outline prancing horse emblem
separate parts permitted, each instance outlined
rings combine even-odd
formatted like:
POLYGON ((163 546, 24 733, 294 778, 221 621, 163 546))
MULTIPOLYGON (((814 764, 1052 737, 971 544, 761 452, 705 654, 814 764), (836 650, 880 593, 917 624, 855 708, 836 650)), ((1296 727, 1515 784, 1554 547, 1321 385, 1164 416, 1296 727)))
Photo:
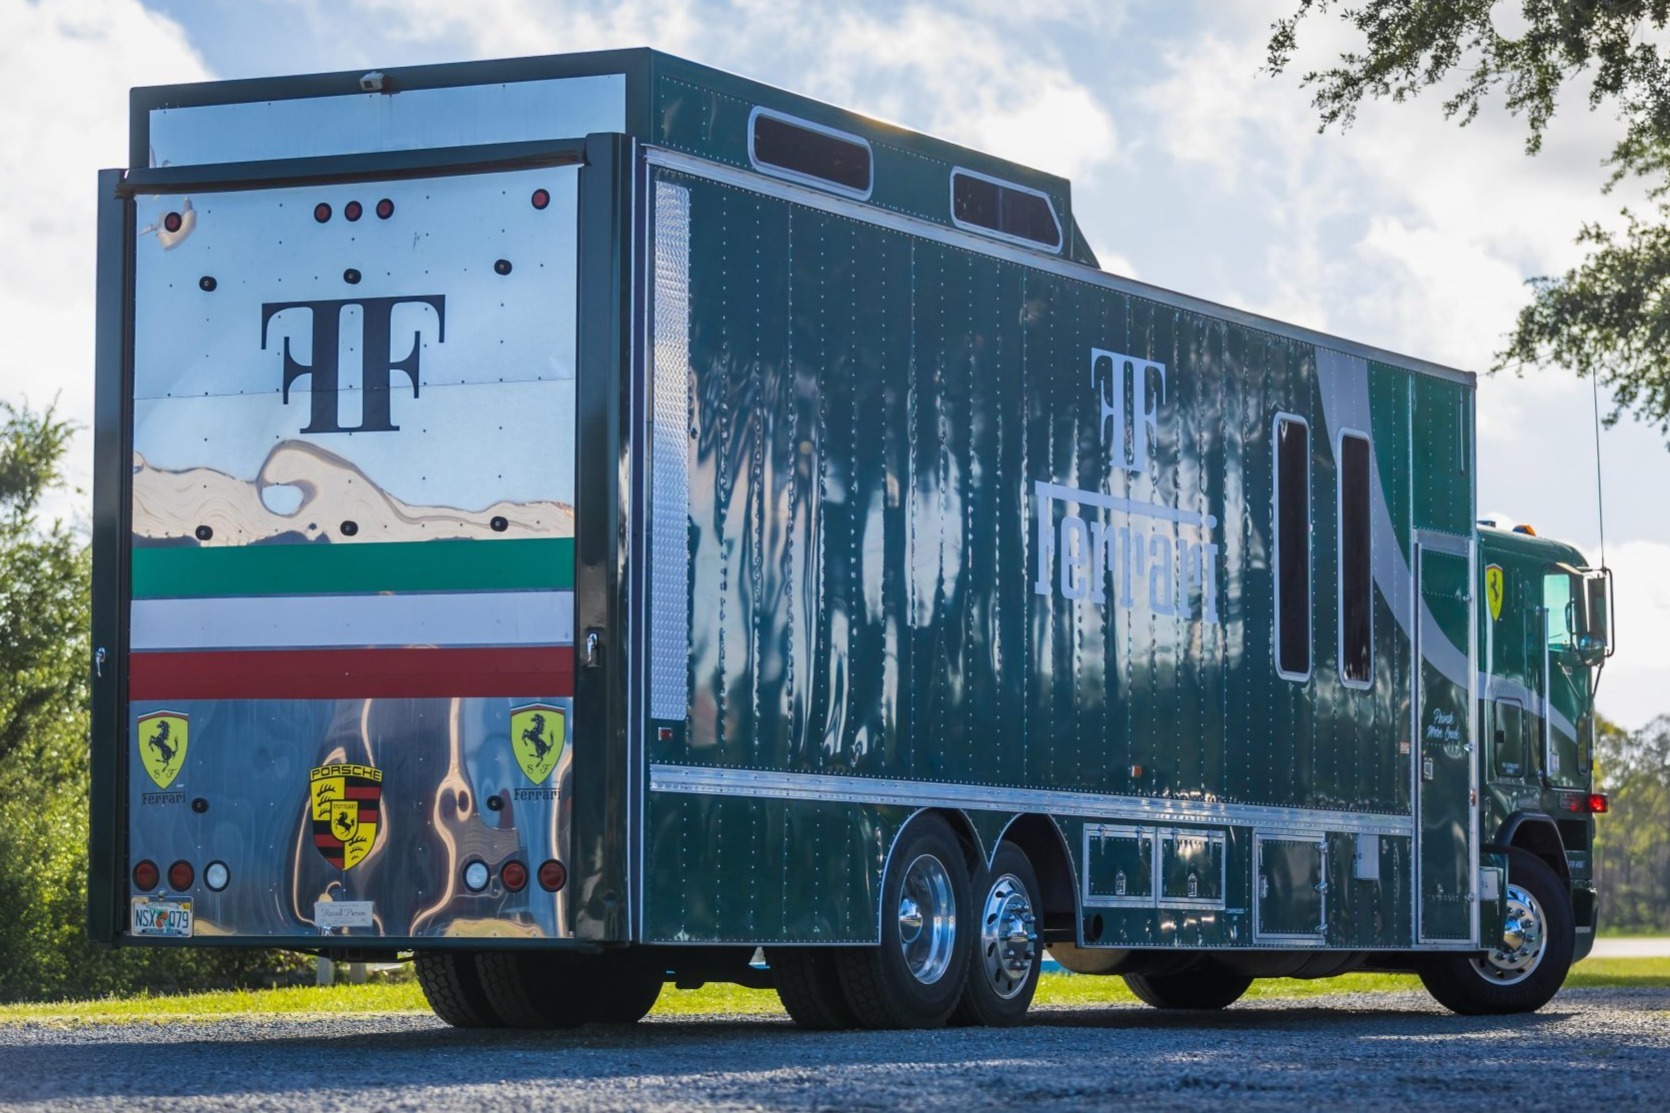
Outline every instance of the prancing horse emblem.
POLYGON ((511 709, 511 734, 513 750, 521 769, 531 782, 539 784, 547 780, 557 764, 565 745, 566 729, 566 712, 561 708, 546 704, 531 704, 511 709))

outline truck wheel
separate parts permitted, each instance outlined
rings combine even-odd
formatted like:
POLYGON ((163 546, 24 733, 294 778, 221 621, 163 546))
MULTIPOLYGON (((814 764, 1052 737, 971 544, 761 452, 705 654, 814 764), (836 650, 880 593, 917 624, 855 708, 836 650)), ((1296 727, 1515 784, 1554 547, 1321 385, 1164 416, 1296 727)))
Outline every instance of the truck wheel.
POLYGON ((582 989, 592 1002, 588 1021, 606 1024, 633 1024, 643 1019, 656 1004, 665 981, 664 970, 637 960, 635 955, 604 955, 574 963, 572 984, 582 989))
POLYGON ((481 983, 493 1010, 507 1026, 534 1029, 577 1027, 591 1020, 595 997, 594 988, 584 977, 564 978, 564 971, 582 969, 579 962, 560 961, 556 956, 531 952, 484 952, 476 956, 481 983))
POLYGON ((928 814, 910 825, 895 844, 882 883, 880 947, 843 948, 835 958, 845 996, 858 1022, 866 1028, 931 1028, 945 1024, 961 997, 971 947, 969 883, 962 850, 945 819, 928 814))
POLYGON ((1570 899, 1554 871, 1542 860, 1524 850, 1508 850, 1508 888, 1502 940, 1483 955, 1433 955, 1424 962, 1419 973, 1426 988, 1442 1005, 1461 1015, 1485 1015, 1533 1012, 1547 1003, 1561 987, 1571 964, 1575 941, 1574 914, 1570 899))
POLYGON ((1158 975, 1127 974, 1122 976, 1129 988, 1140 1000, 1153 1007, 1170 1010, 1216 1010, 1226 1008, 1240 998, 1251 985, 1253 978, 1233 974, 1214 965, 1207 964, 1174 974, 1158 975))
POLYGON ((469 1028, 502 1026, 503 1022, 494 1010, 482 985, 473 953, 449 951, 445 952, 418 952, 414 957, 414 966, 418 981, 426 999, 436 1015, 448 1025, 469 1028))
POLYGON ((799 1027, 810 1030, 841 1030, 856 1027, 858 1021, 846 999, 833 953, 823 948, 771 948, 766 952, 777 993, 786 1011, 799 1027))
POLYGON ((1034 869, 1024 852, 1009 842, 1000 846, 990 868, 982 871, 981 884, 976 887, 974 950, 962 996, 952 1019, 957 1023, 988 1026, 1013 1026, 1025 1016, 1036 990, 1042 962, 1042 950, 1035 925, 1040 911, 1039 888, 1034 869))

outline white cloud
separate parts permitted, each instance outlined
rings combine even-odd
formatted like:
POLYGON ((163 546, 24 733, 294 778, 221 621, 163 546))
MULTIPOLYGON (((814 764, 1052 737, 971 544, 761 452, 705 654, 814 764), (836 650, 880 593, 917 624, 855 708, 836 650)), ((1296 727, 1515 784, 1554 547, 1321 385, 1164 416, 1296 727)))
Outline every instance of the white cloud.
MULTIPOLYGON (((0 398, 42 406, 59 396, 62 413, 87 426, 92 418, 93 282, 97 169, 127 164, 127 94, 130 86, 203 79, 209 75, 179 26, 132 0, 48 0, 38 3, 0 3, 0 183, 0 260, 0 318, 6 322, 7 341, 0 353, 0 398)), ((84 485, 89 473, 84 435, 71 460, 71 480, 84 485)))
POLYGON ((354 0, 333 10, 344 27, 369 18, 406 43, 446 43, 458 57, 482 57, 650 45, 1063 175, 1086 175, 1118 155, 1114 120, 1093 90, 1072 75, 1055 42, 1065 25, 1099 33, 1118 26, 1125 4, 1062 0, 1023 8, 990 0, 967 0, 947 5, 909 4, 875 10, 803 0, 740 0, 704 8, 682 0, 633 0, 566 4, 561 21, 548 18, 549 7, 534 0, 480 0, 465 7, 448 0, 354 0))

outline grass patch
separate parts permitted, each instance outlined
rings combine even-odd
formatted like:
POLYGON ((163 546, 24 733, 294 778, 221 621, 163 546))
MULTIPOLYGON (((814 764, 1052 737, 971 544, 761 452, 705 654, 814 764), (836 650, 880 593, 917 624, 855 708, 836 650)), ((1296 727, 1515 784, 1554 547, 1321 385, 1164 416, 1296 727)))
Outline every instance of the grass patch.
MULTIPOLYGON (((84 1001, 0 1005, 0 1025, 43 1023, 69 1026, 116 1023, 163 1023, 181 1020, 211 1020, 239 1016, 327 1016, 429 1013, 418 984, 407 979, 364 984, 214 992, 182 995, 144 995, 84 1001)), ((652 1015, 783 1015, 775 992, 714 983, 696 990, 664 989, 652 1015)), ((1254 982, 1245 999, 1286 999, 1420 989, 1419 979, 1411 975, 1351 974, 1320 980, 1271 979, 1254 982)), ((1565 985, 1576 988, 1670 988, 1670 958, 1587 959, 1572 970, 1565 985)), ((1046 974, 1041 980, 1036 1000, 1038 1006, 1091 1007, 1136 1002, 1120 978, 1046 974)))

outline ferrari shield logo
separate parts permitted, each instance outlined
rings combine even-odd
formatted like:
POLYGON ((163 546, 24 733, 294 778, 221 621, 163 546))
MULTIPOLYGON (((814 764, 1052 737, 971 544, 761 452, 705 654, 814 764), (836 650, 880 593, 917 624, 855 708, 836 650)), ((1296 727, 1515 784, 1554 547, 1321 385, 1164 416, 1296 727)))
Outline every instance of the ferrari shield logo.
POLYGON ((189 723, 186 713, 172 711, 158 711, 140 717, 137 722, 137 737, 141 764, 159 789, 167 789, 175 780, 183 766, 187 750, 189 723))
POLYGON ((351 869, 368 855, 374 844, 379 823, 382 771, 367 765, 335 764, 312 769, 310 775, 311 815, 315 845, 328 862, 338 869, 351 869))
POLYGON ((516 758, 525 775, 534 783, 542 783, 549 777, 560 757, 565 743, 565 714, 562 709, 546 704, 532 704, 511 709, 511 737, 516 758))
POLYGON ((1505 581, 1503 567, 1492 564, 1485 568, 1485 589, 1488 608, 1493 621, 1499 621, 1504 601, 1505 581))

